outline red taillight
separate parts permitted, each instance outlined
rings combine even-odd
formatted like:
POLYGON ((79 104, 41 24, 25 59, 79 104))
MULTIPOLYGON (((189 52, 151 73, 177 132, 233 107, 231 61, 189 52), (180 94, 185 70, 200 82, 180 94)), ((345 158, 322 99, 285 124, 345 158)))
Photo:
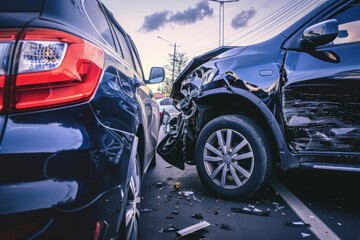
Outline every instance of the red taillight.
POLYGON ((1 76, 0 74, 0 112, 3 108, 3 105, 4 91, 5 80, 5 76, 1 76))
MULTIPOLYGON (((102 71, 104 63, 104 52, 100 48, 89 42, 71 34, 57 30, 45 29, 26 29, 18 39, 17 49, 14 72, 15 80, 14 91, 11 95, 13 101, 10 101, 10 110, 22 110, 52 107, 81 102, 89 100, 92 96, 98 84, 102 71)), ((0 36, 0 55, 1 53, 1 47, 15 40, 19 31, 4 31, 0 36)), ((0 70, 0 107, 2 110, 3 100, 3 90, 8 72, 0 70)), ((9 52, 6 59, 10 59, 9 52)))
POLYGON ((54 106, 85 101, 91 97, 97 86, 102 70, 104 62, 104 52, 96 46, 76 36, 61 31, 45 29, 29 29, 24 32, 20 45, 20 62, 18 66, 18 71, 16 79, 16 95, 15 109, 30 109, 42 107, 54 106))
POLYGON ((5 30, 0 30, 0 112, 3 108, 4 99, 4 90, 6 77, 9 73, 10 60, 12 49, 16 39, 19 32, 19 30, 13 29, 9 29, 5 30))

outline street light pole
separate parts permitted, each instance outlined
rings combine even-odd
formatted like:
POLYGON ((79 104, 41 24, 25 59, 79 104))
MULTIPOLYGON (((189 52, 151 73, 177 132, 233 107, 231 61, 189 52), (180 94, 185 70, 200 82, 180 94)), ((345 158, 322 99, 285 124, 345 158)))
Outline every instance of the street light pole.
POLYGON ((220 3, 219 14, 219 46, 224 46, 224 3, 232 2, 236 2, 240 0, 208 0, 211 1, 218 2, 220 3))
POLYGON ((176 50, 177 46, 179 47, 181 46, 179 46, 175 43, 173 43, 159 36, 156 36, 160 39, 165 41, 169 43, 170 46, 174 47, 173 59, 172 74, 172 82, 174 82, 175 67, 176 55, 176 50))

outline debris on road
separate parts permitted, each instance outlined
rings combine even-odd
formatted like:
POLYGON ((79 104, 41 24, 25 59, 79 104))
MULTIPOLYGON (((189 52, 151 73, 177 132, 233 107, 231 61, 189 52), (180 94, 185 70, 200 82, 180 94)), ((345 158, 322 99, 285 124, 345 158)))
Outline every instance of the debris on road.
POLYGON ((271 203, 274 205, 276 209, 274 210, 277 211, 282 210, 286 207, 283 205, 278 204, 280 203, 275 202, 271 203))
POLYGON ((183 237, 190 234, 200 230, 211 225, 211 224, 206 221, 201 221, 203 222, 200 222, 191 226, 185 228, 178 231, 177 232, 177 237, 183 237))
POLYGON ((181 182, 175 182, 174 187, 174 189, 179 190, 181 187, 181 182))
POLYGON ((161 187, 161 190, 164 186, 164 183, 162 182, 159 182, 155 183, 152 185, 160 189, 161 187))
POLYGON ((290 227, 311 227, 310 224, 302 222, 303 221, 299 221, 295 222, 287 222, 286 225, 290 227))
POLYGON ((311 236, 311 234, 301 232, 302 237, 305 238, 311 236))
POLYGON ((161 228, 159 232, 174 232, 178 230, 179 229, 175 227, 170 224, 169 225, 166 229, 161 228))
POLYGON ((233 229, 232 226, 231 226, 228 224, 221 224, 220 227, 222 229, 230 231, 233 229))
POLYGON ((209 211, 208 209, 207 213, 216 212, 220 209, 218 208, 208 207, 209 211))
POLYGON ((177 215, 179 214, 179 211, 178 210, 174 210, 170 213, 177 215))
POLYGON ((151 212, 156 210, 152 208, 145 208, 140 210, 142 212, 151 212))
POLYGON ((194 195, 194 192, 192 191, 181 191, 180 190, 179 195, 181 195, 185 197, 189 197, 194 195))
POLYGON ((261 216, 269 216, 270 212, 270 210, 269 209, 265 210, 261 210, 256 208, 251 209, 247 207, 241 207, 243 208, 236 207, 235 208, 231 208, 231 210, 232 212, 241 213, 256 215, 261 216))
POLYGON ((191 214, 191 217, 197 219, 198 220, 202 220, 204 218, 201 213, 195 213, 191 214))

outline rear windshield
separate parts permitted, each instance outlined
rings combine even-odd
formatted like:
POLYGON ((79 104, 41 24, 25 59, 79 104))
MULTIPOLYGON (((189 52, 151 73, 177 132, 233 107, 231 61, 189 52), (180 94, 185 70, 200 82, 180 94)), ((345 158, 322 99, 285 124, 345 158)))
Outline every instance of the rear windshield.
POLYGON ((38 12, 42 11, 44 0, 1 0, 0 5, 0 12, 38 12))

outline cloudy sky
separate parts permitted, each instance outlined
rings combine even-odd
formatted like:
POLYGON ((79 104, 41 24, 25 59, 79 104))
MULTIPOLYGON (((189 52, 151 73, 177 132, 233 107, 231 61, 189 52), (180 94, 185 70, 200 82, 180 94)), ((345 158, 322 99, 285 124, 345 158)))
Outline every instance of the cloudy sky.
MULTIPOLYGON (((212 1, 202 0, 108 0, 102 0, 115 16, 123 27, 131 36, 136 44, 143 62, 145 77, 147 77, 151 66, 163 66, 169 63, 168 55, 175 50, 169 43, 158 38, 158 36, 178 45, 177 50, 186 54, 189 59, 219 46, 219 3, 212 1)), ((247 45, 264 40, 277 33, 287 25, 294 21, 313 8, 323 2, 323 0, 240 0, 237 2, 225 3, 225 45, 247 45)))

